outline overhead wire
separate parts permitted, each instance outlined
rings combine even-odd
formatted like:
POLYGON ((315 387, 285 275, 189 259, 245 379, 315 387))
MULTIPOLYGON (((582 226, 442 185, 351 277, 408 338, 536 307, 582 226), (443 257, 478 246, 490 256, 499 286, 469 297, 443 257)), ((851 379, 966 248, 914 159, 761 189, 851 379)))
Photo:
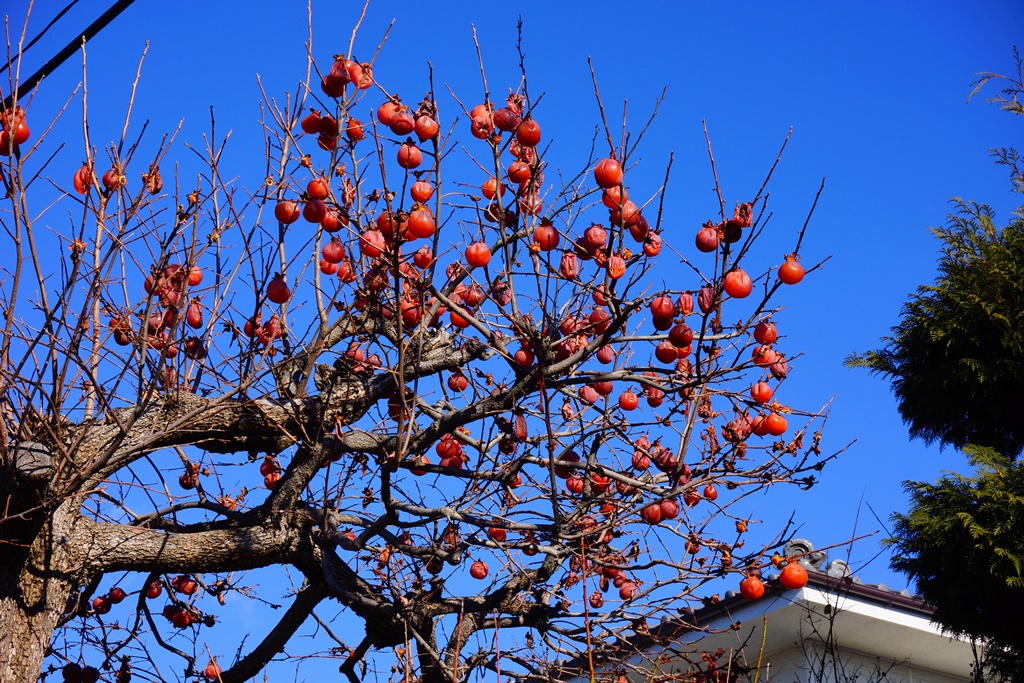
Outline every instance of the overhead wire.
MULTIPOLYGON (((83 42, 89 41, 104 28, 125 9, 132 4, 135 0, 118 0, 83 31, 34 73, 17 84, 18 91, 27 92, 33 89, 40 81, 51 73, 80 48, 83 42)), ((15 93, 11 92, 4 100, 1 110, 7 110, 13 104, 15 93)))
POLYGON ((47 33, 49 29, 53 26, 69 11, 77 4, 79 0, 73 0, 65 7, 33 38, 7 63, 0 65, 0 74, 9 69, 12 63, 23 55, 47 33))

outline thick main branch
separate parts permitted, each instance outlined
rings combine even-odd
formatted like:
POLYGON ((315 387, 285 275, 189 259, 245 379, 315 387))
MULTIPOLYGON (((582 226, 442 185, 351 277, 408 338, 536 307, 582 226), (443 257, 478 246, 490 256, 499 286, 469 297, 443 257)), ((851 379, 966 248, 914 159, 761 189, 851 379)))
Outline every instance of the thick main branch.
POLYGON ((192 533, 168 532, 118 524, 101 523, 83 519, 76 529, 75 542, 83 548, 88 568, 93 571, 188 572, 209 572, 246 570, 278 564, 291 564, 305 571, 318 572, 317 551, 311 535, 312 522, 300 512, 278 513, 266 523, 259 526, 201 531, 192 533))

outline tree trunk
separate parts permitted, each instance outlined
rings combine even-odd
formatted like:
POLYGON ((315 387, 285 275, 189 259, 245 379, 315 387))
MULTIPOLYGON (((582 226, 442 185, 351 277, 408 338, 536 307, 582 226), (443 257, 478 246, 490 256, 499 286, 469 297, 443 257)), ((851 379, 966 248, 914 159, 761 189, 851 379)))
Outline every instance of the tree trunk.
POLYGON ((422 637, 427 647, 417 639, 417 652, 420 669, 420 683, 453 683, 452 678, 445 670, 443 663, 437 660, 431 650, 437 651, 434 621, 429 618, 422 619, 416 630, 422 637))
POLYGON ((82 566, 72 555, 82 551, 70 542, 72 525, 78 517, 70 501, 65 501, 44 524, 25 549, 8 546, 3 552, 6 557, 0 564, 0 670, 4 683, 33 683, 37 681, 56 626, 63 613, 69 596, 81 583, 82 577, 68 568, 82 566))

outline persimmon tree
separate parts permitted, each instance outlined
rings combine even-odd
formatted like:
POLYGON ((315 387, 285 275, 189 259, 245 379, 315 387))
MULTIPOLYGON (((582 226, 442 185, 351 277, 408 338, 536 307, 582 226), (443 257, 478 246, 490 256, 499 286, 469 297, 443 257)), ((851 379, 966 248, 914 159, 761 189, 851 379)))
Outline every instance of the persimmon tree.
MULTIPOLYGON (((639 136, 616 140, 599 105, 601 132, 591 156, 563 159, 543 135, 548 112, 523 77, 499 97, 486 90, 438 99, 431 81, 421 102, 400 99, 394 91, 416 88, 353 58, 356 32, 342 55, 311 63, 310 75, 289 98, 264 97, 267 162, 236 182, 223 175, 224 141, 208 136, 200 175, 168 175, 178 152, 172 135, 147 148, 122 130, 120 142, 98 143, 102 123, 84 117, 82 157, 58 146, 13 81, 14 104, 2 117, 3 324, 0 513, 0 666, 9 682, 34 682, 41 674, 75 680, 252 679, 307 625, 316 622, 319 656, 334 656, 352 681, 374 668, 380 675, 439 683, 499 676, 524 682, 561 676, 555 661, 601 676, 629 658, 655 621, 711 601, 722 577, 734 588, 765 565, 783 530, 753 534, 742 498, 777 484, 811 485, 823 465, 818 411, 789 408, 778 389, 790 369, 773 315, 775 294, 804 277, 798 256, 807 222, 792 228, 793 252, 764 273, 743 271, 768 225, 766 182, 731 204, 715 177, 714 218, 666 231, 660 219, 667 188, 630 184, 639 136), (238 634, 236 654, 206 647, 210 627, 232 621, 231 603, 262 600, 245 578, 259 568, 294 582, 289 602, 262 633, 238 634), (667 285, 650 272, 659 258, 675 265, 667 285), (56 212, 73 217, 70 226, 54 229, 56 212)), ((694 657, 692 676, 718 666, 740 677, 754 664, 694 657)))

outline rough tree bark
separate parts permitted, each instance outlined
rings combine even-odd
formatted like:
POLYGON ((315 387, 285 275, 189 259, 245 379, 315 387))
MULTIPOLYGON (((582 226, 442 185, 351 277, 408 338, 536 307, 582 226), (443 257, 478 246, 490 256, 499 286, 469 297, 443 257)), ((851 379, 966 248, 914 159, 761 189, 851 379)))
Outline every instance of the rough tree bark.
POLYGON ((37 680, 54 631, 63 613, 72 591, 82 584, 85 555, 84 548, 76 543, 77 501, 67 501, 56 509, 23 548, 5 544, 2 551, 5 560, 0 563, 0 669, 3 673, 3 680, 12 683, 33 683, 37 680))
MULTIPOLYGON (((250 569, 280 564, 291 564, 305 575, 309 584, 262 643, 222 676, 225 682, 248 680, 276 655, 318 602, 331 595, 366 620, 368 642, 377 647, 390 647, 402 642, 410 629, 432 631, 431 619, 446 610, 431 609, 412 618, 398 615, 392 604, 337 557, 332 547, 342 540, 332 536, 322 515, 298 502, 298 494, 326 460, 341 450, 374 450, 382 446, 379 437, 354 430, 341 439, 331 436, 329 449, 320 445, 326 429, 356 421, 379 397, 393 390, 394 381, 385 374, 368 383, 337 368, 318 366, 316 380, 320 393, 306 398, 245 400, 229 397, 206 399, 184 391, 159 395, 138 408, 117 410, 103 420, 75 425, 62 423, 59 430, 37 430, 50 445, 25 440, 10 450, 15 468, 1 490, 9 513, 2 533, 12 561, 0 564, 0 664, 12 683, 30 683, 37 679, 54 631, 64 614, 69 597, 111 571, 194 573, 250 569), (225 520, 186 527, 169 527, 157 514, 137 525, 103 524, 81 516, 81 494, 148 453, 175 446, 198 445, 213 453, 258 451, 275 453, 295 444, 304 444, 289 466, 286 479, 263 506, 225 520)), ((407 367, 409 378, 453 367, 488 354, 487 348, 476 343, 454 350, 442 334, 417 367, 407 367)), ((87 591, 75 611, 87 611, 87 591)))

